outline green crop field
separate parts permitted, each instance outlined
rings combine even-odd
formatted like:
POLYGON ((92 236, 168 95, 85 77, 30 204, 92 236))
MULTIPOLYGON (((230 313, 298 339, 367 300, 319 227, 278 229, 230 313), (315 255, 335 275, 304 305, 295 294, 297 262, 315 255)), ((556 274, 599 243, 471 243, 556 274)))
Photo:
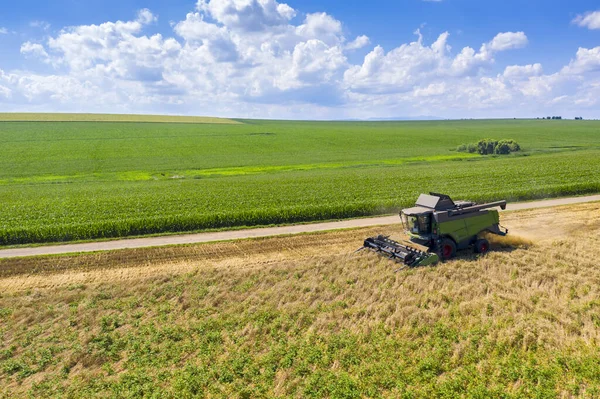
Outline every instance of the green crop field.
POLYGON ((189 123, 0 121, 0 245, 78 240, 322 220, 390 213, 412 203, 420 192, 435 191, 475 200, 507 199, 513 200, 600 192, 600 121, 543 121, 527 120, 404 122, 317 122, 240 120, 233 124, 209 123, 189 123), (482 156, 456 152, 456 146, 489 137, 497 139, 512 138, 519 142, 525 151, 507 156, 482 156))

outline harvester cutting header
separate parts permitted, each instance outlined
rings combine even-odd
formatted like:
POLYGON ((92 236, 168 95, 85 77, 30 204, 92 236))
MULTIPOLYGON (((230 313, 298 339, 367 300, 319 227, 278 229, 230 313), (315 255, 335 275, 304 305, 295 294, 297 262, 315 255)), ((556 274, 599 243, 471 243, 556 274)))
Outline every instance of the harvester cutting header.
POLYGON ((508 231, 499 224, 499 211, 491 208, 497 208, 506 209, 506 201, 501 201, 484 204, 478 204, 468 201, 454 201, 447 195, 435 193, 428 194, 421 194, 414 207, 402 210, 400 216, 405 231, 410 238, 410 242, 403 243, 392 240, 385 236, 372 237, 365 240, 363 248, 372 250, 388 257, 409 267, 423 266, 435 264, 441 259, 446 260, 455 256, 457 250, 472 247, 476 253, 486 253, 490 247, 489 242, 480 235, 487 232, 505 237, 508 231))

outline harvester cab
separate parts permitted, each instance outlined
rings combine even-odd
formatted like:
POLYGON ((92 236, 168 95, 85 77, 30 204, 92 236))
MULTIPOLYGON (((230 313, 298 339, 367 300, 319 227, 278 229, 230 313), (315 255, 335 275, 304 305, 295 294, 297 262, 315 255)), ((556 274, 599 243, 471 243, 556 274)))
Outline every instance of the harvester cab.
POLYGON ((447 195, 435 193, 421 194, 414 207, 401 210, 400 217, 404 229, 410 240, 407 244, 394 241, 385 236, 372 237, 365 240, 363 248, 373 250, 410 267, 423 266, 437 263, 440 259, 446 260, 455 256, 457 250, 464 249, 471 247, 478 253, 486 253, 490 247, 489 242, 480 235, 486 232, 499 235, 506 235, 508 230, 499 225, 499 213, 494 208, 506 209, 506 201, 501 201, 480 205, 470 201, 459 201, 455 202, 447 195))

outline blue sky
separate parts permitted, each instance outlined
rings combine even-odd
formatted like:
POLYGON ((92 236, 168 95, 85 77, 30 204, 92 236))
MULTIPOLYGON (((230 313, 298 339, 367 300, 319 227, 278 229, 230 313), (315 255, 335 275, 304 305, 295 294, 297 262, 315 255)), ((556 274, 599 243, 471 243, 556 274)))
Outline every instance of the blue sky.
POLYGON ((241 117, 338 119, 429 115, 443 117, 528 117, 554 114, 600 118, 600 6, 597 1, 581 0, 554 2, 533 0, 523 1, 424 0, 351 2, 335 0, 217 0, 183 1, 130 0, 94 2, 69 0, 47 1, 22 0, 5 5, 0 16, 0 111, 173 113, 241 117))

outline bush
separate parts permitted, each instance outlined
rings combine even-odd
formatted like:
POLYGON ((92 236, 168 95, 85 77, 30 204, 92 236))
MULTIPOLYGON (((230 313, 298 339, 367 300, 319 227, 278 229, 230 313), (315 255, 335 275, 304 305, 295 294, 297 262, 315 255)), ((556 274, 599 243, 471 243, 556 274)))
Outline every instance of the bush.
POLYGON ((483 139, 475 144, 463 144, 457 147, 457 151, 461 152, 476 153, 483 155, 499 154, 503 155, 522 150, 521 149, 520 145, 515 141, 511 139, 500 140, 500 141, 493 139, 483 139))
POLYGON ((521 150, 520 145, 515 141, 511 139, 506 139, 508 140, 502 140, 498 142, 498 144, 495 149, 495 153, 498 154, 508 154, 512 152, 516 152, 521 150))
POLYGON ((463 144, 457 147, 457 151, 460 152, 477 153, 478 151, 478 146, 475 144, 471 143, 469 144, 463 144))
POLYGON ((496 146, 497 146, 498 142, 497 140, 489 139, 482 139, 484 140, 480 140, 477 144, 477 149, 479 154, 481 155, 485 155, 494 154, 496 146))
POLYGON ((517 152, 521 150, 521 148, 519 144, 516 141, 512 140, 507 140, 511 152, 517 152))
POLYGON ((511 152, 509 144, 503 141, 500 141, 496 146, 494 150, 495 155, 496 154, 505 155, 510 153, 511 152))

